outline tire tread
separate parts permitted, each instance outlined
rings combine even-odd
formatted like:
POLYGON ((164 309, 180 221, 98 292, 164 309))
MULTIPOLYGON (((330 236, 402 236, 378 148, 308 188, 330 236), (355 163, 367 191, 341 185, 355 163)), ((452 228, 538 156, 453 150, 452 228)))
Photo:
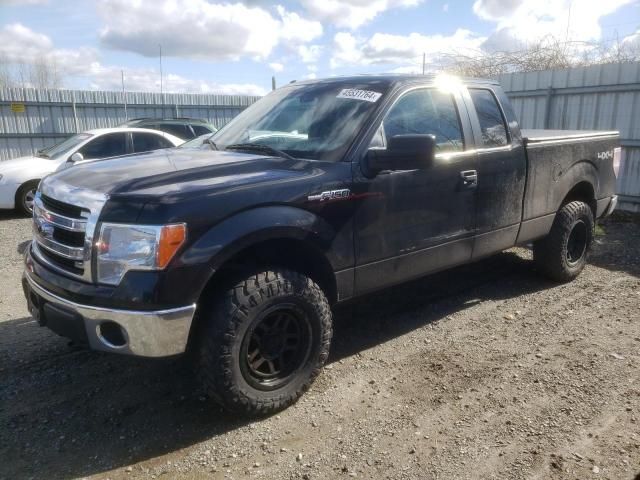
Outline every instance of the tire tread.
POLYGON ((593 213, 589 205, 580 201, 572 201, 562 206, 557 214, 549 234, 544 238, 534 243, 533 254, 537 269, 546 276, 556 281, 566 282, 575 278, 584 268, 593 236, 594 224, 593 213), (566 260, 566 240, 574 224, 579 218, 586 221, 589 230, 586 251, 584 256, 576 266, 570 266, 566 260))
POLYGON ((295 402, 310 386, 321 371, 328 356, 332 335, 332 318, 330 306, 324 293, 318 285, 309 278, 299 273, 283 269, 263 270, 248 277, 227 290, 213 305, 200 342, 199 369, 200 378, 210 396, 227 409, 244 414, 261 416, 270 414, 280 410, 295 402), (232 349, 240 323, 247 320, 251 308, 267 298, 284 293, 301 297, 315 306, 322 324, 320 343, 320 355, 309 376, 300 387, 293 392, 285 388, 283 393, 265 400, 249 396, 233 381, 232 368, 232 349))

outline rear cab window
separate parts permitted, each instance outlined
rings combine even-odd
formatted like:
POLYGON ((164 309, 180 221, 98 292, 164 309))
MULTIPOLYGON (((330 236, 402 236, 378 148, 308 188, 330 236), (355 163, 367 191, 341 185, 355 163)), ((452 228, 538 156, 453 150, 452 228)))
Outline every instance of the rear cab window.
POLYGON ((508 131, 505 120, 500 107, 493 93, 487 89, 481 89, 469 88, 469 92, 479 120, 481 132, 482 147, 489 148, 507 146, 509 143, 508 131))

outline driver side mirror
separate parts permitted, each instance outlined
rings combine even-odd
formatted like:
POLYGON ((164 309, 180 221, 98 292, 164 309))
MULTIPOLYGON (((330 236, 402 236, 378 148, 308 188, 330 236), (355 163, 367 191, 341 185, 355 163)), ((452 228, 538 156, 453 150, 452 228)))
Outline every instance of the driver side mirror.
POLYGON ((84 158, 82 154, 78 152, 76 152, 71 155, 71 157, 66 161, 72 163, 76 163, 81 161, 85 159, 84 158))
POLYGON ((404 170, 425 169, 431 166, 435 158, 436 143, 434 135, 422 134, 404 134, 402 135, 396 135, 390 138, 386 149, 373 148, 368 151, 366 159, 367 170, 374 175, 383 170, 404 170))

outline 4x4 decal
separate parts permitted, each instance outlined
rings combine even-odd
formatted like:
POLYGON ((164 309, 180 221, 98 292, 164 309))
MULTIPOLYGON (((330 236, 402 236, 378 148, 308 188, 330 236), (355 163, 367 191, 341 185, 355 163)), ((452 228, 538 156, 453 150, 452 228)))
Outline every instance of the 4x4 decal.
POLYGON ((605 160, 612 159, 614 156, 614 152, 612 151, 603 151, 605 152, 600 152, 597 154, 597 158, 600 160, 605 160))

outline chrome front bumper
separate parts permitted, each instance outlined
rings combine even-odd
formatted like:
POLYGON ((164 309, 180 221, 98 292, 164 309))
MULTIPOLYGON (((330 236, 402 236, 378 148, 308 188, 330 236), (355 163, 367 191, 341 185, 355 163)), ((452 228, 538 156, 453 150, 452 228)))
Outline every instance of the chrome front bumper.
POLYGON ((40 322, 63 336, 67 336, 65 332, 73 330, 73 326, 64 324, 77 323, 84 327, 83 337, 94 350, 148 357, 159 357, 175 355, 185 351, 196 305, 157 311, 135 311, 111 309, 78 304, 60 297, 44 289, 30 275, 26 269, 23 278, 23 284, 30 311, 40 322), (113 336, 106 332, 120 332, 116 336, 120 341, 113 342, 113 336), (49 326, 47 315, 56 318, 49 326), (54 322, 57 328, 53 327, 54 322))

